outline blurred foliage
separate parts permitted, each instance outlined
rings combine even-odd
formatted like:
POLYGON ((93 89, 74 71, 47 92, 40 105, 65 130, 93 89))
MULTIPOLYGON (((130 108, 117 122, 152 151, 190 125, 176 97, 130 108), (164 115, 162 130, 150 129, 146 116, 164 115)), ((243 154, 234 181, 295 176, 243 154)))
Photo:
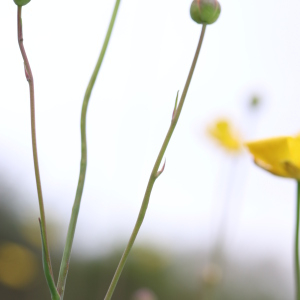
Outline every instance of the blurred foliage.
MULTIPOLYGON (((251 263, 251 267, 243 265, 238 265, 228 261, 224 262, 226 272, 217 266, 206 266, 207 255, 199 251, 177 255, 144 245, 142 246, 135 246, 128 260, 113 297, 116 300, 202 300, 273 300, 292 299, 287 295, 283 296, 281 290, 287 289, 284 285, 284 275, 275 264, 259 265, 251 263)), ((32 236, 30 232, 24 234, 24 230, 31 230, 31 224, 24 225, 24 220, 20 221, 20 201, 17 190, 12 188, 0 178, 0 299, 11 300, 31 300, 50 299, 42 269, 40 245, 27 237, 32 236), (10 272, 9 283, 1 277, 5 272, 6 266, 14 268, 10 272)), ((90 300, 103 299, 123 251, 123 246, 108 255, 99 257, 82 257, 73 255, 71 261, 65 296, 65 300, 90 300)), ((54 273, 57 277, 62 252, 62 248, 54 251, 52 246, 52 258, 54 273)))

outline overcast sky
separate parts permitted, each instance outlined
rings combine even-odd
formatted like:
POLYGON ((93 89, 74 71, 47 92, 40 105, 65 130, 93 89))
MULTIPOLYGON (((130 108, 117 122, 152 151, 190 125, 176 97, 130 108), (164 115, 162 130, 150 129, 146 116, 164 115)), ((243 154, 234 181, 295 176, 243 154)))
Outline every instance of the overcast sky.
MULTIPOLYGON (((207 138, 205 131, 206 125, 223 116, 230 118, 245 139, 297 134, 300 130, 300 41, 299 1, 291 0, 286 5, 281 1, 259 1, 222 0, 222 14, 215 24, 208 26, 202 50, 180 119, 165 156, 167 161, 165 171, 155 184, 146 218, 138 237, 138 242, 144 241, 175 249, 198 247, 209 249, 220 210, 233 160, 207 138), (260 95, 263 102, 261 109, 254 115, 247 112, 246 104, 253 94, 260 95)), ((88 112, 87 130, 88 146, 88 169, 76 235, 74 251, 89 250, 99 253, 108 249, 120 240, 125 242, 130 236, 154 162, 169 126, 177 90, 182 91, 202 28, 191 20, 189 14, 190 1, 153 1, 122 0, 118 16, 106 56, 92 95, 88 112)), ((84 92, 101 48, 114 4, 113 0, 62 1, 53 0, 46 6, 47 1, 32 0, 23 10, 24 42, 35 78, 37 137, 41 176, 47 218, 59 222, 63 239, 66 233, 79 174, 80 146, 79 118, 84 92)), ((295 182, 274 177, 252 165, 250 156, 244 153, 237 161, 234 190, 229 209, 228 246, 233 251, 279 257, 292 268, 292 253, 295 217, 295 182)), ((16 25, 17 8, 12 1, 0 1, 1 54, 0 59, 0 172, 19 189, 35 219, 38 215, 38 204, 35 186, 31 145, 28 85, 24 77, 23 64, 17 42, 16 25)))

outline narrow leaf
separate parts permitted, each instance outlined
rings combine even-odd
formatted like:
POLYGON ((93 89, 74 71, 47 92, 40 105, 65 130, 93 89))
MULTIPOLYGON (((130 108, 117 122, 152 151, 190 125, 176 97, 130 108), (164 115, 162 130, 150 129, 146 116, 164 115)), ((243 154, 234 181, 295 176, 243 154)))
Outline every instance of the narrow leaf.
POLYGON ((42 229, 41 226, 41 221, 39 218, 40 229, 41 233, 42 245, 42 259, 44 272, 48 286, 50 290, 52 300, 60 300, 60 297, 56 289, 56 287, 48 264, 46 259, 45 246, 45 238, 43 235, 42 229))

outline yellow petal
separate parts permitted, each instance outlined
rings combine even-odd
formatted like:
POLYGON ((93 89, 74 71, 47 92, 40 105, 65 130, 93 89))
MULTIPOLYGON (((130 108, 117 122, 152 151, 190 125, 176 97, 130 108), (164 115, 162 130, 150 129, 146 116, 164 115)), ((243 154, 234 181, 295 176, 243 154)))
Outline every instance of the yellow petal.
POLYGON ((299 136, 294 138, 289 139, 290 158, 289 162, 293 163, 296 167, 300 168, 300 138, 299 136))
POLYGON ((293 138, 289 137, 278 137, 276 138, 267 139, 253 142, 246 143, 246 145, 256 161, 262 162, 266 165, 270 166, 269 169, 280 176, 289 176, 282 164, 283 161, 291 161, 289 145, 289 140, 293 138))
POLYGON ((288 137, 279 137, 273 138, 252 142, 246 143, 246 145, 254 157, 255 162, 261 167, 275 175, 286 177, 300 179, 300 140, 299 136, 295 137, 288 137))
POLYGON ((232 128, 232 127, 228 121, 224 119, 222 119, 218 121, 212 126, 208 127, 208 134, 213 138, 223 147, 227 150, 232 151, 239 151, 241 148, 241 144, 240 140, 237 135, 232 128))
POLYGON ((300 168, 299 168, 291 162, 286 161, 282 163, 284 164, 283 165, 286 171, 289 175, 289 177, 294 178, 300 180, 300 168))
POLYGON ((254 159, 254 163, 259 167, 274 175, 282 177, 289 177, 287 172, 282 172, 282 169, 275 169, 273 166, 266 163, 265 162, 258 159, 254 159))

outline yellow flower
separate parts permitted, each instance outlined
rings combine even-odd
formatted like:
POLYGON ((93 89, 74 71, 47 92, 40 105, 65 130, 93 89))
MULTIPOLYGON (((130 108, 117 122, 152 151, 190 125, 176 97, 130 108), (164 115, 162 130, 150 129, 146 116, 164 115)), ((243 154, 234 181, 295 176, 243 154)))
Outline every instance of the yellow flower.
POLYGON ((232 126, 228 120, 224 119, 221 119, 211 126, 208 127, 208 134, 213 138, 223 147, 227 150, 231 152, 239 152, 241 149, 241 142, 239 137, 237 133, 232 127, 232 126))
POLYGON ((294 178, 300 180, 300 136, 292 137, 288 136, 286 137, 279 137, 262 140, 251 142, 246 143, 246 146, 254 157, 254 162, 260 167, 275 175, 290 178, 294 178))
POLYGON ((15 289, 21 289, 26 287, 33 282, 37 275, 38 269, 38 265, 36 256, 28 249, 20 245, 13 243, 6 242, 6 243, 0 245, 0 283, 15 289))

